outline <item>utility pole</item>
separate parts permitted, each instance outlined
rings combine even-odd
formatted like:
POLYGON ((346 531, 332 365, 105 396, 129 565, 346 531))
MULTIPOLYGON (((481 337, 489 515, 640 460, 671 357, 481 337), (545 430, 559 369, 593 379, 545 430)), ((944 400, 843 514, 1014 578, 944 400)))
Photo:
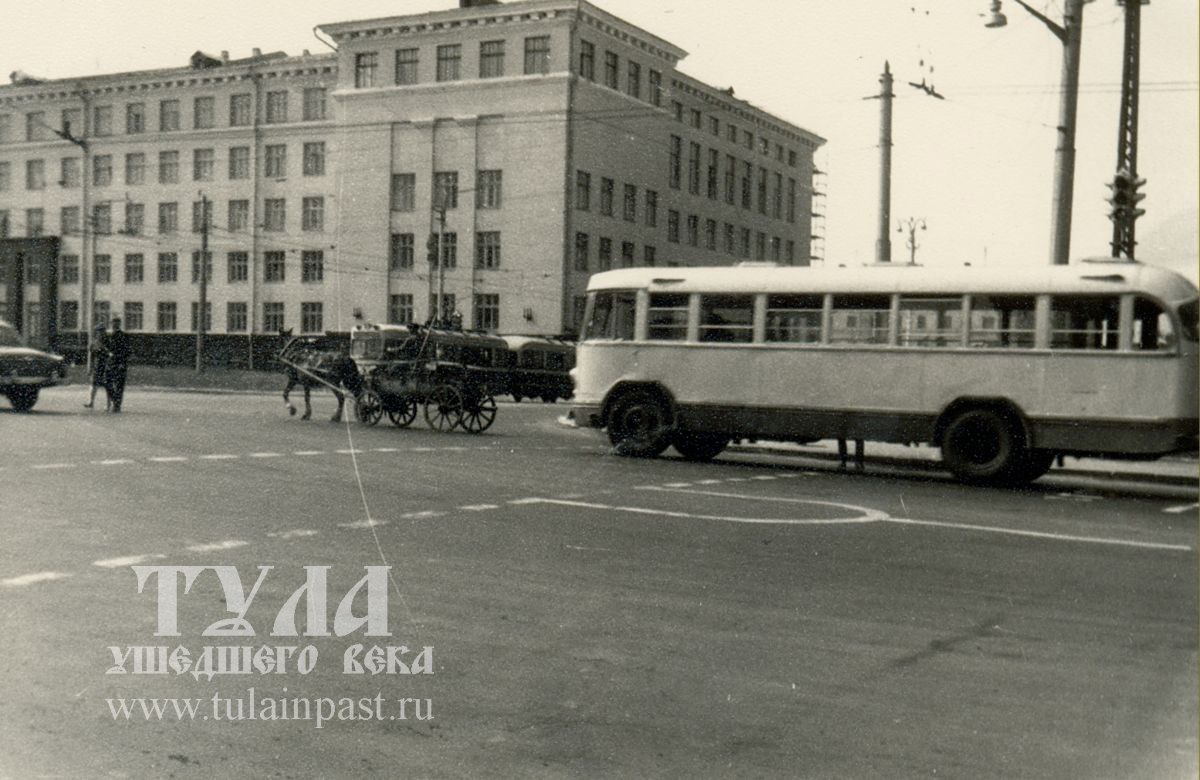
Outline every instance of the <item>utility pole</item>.
MULTIPOLYGON (((1083 5, 1089 0, 1064 0, 1064 19, 1062 25, 1057 24, 1022 0, 1013 0, 1041 22, 1059 39, 1063 46, 1062 84, 1054 168, 1050 252, 1051 264, 1064 265, 1069 264, 1070 234, 1072 217, 1076 122, 1082 34, 1083 5)), ((990 20, 984 25, 991 28, 1004 27, 1008 22, 1001 10, 1001 0, 992 0, 990 20)))
POLYGON ((208 259, 209 217, 209 202, 206 195, 202 194, 201 205, 201 248, 199 260, 199 301, 197 315, 196 348, 196 372, 203 372, 206 328, 208 259))
POLYGON ((899 224, 897 232, 902 233, 907 232, 908 236, 906 244, 910 256, 909 265, 916 266, 915 254, 919 246, 916 240, 916 234, 918 230, 924 231, 927 229, 924 218, 910 217, 899 224))
POLYGON ((1110 201, 1113 207, 1109 216, 1113 223, 1112 256, 1133 260, 1135 256, 1135 220, 1145 212, 1136 205, 1146 196, 1137 190, 1146 181, 1137 177, 1140 34, 1140 8, 1149 0, 1117 0, 1124 8, 1124 33, 1123 62, 1117 150, 1117 160, 1110 201))
MULTIPOLYGON (((432 271, 436 266, 436 281, 435 310, 431 319, 435 327, 440 327, 444 325, 444 297, 446 249, 445 245, 446 209, 445 203, 439 202, 434 208, 438 221, 438 227, 429 256, 432 271)), ((442 199, 442 195, 438 197, 440 202, 442 199)))
POLYGON ((879 142, 880 156, 880 194, 875 263, 889 263, 891 259, 890 225, 891 176, 892 120, 893 81, 889 63, 885 61, 883 72, 880 77, 881 90, 879 94, 865 99, 879 99, 881 103, 880 138, 879 142))
MULTIPOLYGON (((92 174, 90 160, 90 147, 85 137, 74 136, 71 126, 67 122, 61 130, 51 127, 50 130, 63 139, 79 147, 82 153, 80 174, 81 182, 81 260, 80 267, 83 295, 82 310, 80 314, 80 324, 83 329, 86 342, 86 366, 89 376, 92 370, 94 329, 95 275, 93 266, 95 255, 96 230, 92 223, 89 199, 89 181, 92 174)), ((85 136, 89 104, 84 96, 83 104, 85 136)))

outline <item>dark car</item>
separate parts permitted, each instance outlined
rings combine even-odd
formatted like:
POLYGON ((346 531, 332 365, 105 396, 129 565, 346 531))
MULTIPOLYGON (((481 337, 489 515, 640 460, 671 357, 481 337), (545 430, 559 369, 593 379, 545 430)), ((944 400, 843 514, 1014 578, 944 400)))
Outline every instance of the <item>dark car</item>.
POLYGON ((32 409, 36 402, 41 388, 59 384, 66 377, 66 363, 63 357, 29 347, 17 329, 7 322, 0 320, 0 394, 7 396, 14 410, 23 412, 32 409))

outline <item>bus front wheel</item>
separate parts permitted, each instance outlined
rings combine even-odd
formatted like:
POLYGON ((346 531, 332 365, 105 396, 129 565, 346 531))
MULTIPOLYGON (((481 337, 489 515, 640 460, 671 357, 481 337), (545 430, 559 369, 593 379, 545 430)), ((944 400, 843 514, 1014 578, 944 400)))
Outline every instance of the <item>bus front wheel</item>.
POLYGON ((728 446, 729 438, 718 435, 684 433, 675 435, 672 443, 677 452, 687 460, 698 461, 708 461, 720 454, 728 446))
POLYGON ((1001 484, 1014 481, 1022 481, 1021 466, 1027 455, 1023 437, 1018 426, 1001 414, 991 409, 971 409, 958 414, 947 426, 941 445, 943 458, 950 471, 962 481, 979 484, 1001 484))
POLYGON ((608 426, 608 436, 617 454, 632 457, 657 457, 670 445, 670 414, 665 404, 656 396, 642 392, 633 392, 623 396, 615 402, 609 415, 608 426))

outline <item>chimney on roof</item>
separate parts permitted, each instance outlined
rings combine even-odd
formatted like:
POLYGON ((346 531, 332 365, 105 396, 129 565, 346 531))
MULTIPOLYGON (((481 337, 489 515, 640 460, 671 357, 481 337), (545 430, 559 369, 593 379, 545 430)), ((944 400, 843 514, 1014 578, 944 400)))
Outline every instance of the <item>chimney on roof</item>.
POLYGON ((10 73, 10 79, 12 84, 17 85, 31 85, 41 83, 45 81, 45 79, 37 77, 20 70, 17 70, 10 73))
POLYGON ((228 50, 222 50, 220 54, 220 58, 222 62, 227 64, 229 61, 229 54, 228 50))
POLYGON ((500 0, 459 0, 459 8, 467 8, 500 4, 500 0))
POLYGON ((253 57, 257 57, 261 56, 262 52, 260 48, 256 47, 252 49, 252 55, 253 57))

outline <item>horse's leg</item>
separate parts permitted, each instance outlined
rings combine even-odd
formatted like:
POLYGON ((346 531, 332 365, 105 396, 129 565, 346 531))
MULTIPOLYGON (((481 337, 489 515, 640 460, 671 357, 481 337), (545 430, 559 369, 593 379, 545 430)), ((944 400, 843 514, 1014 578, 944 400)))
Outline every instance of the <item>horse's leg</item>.
POLYGON ((331 419, 332 422, 341 422, 342 419, 345 396, 339 389, 333 388, 333 392, 335 395, 337 402, 337 409, 335 414, 331 419))
POLYGON ((293 375, 289 375, 287 383, 283 391, 283 399, 288 409, 290 415, 294 416, 296 413, 296 408, 290 403, 289 396, 291 391, 297 383, 297 378, 293 375))
POLYGON ((301 384, 303 389, 305 409, 305 411, 301 418, 303 420, 309 420, 311 417, 311 402, 310 398, 311 392, 311 388, 308 382, 302 382, 301 384))

